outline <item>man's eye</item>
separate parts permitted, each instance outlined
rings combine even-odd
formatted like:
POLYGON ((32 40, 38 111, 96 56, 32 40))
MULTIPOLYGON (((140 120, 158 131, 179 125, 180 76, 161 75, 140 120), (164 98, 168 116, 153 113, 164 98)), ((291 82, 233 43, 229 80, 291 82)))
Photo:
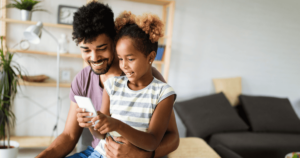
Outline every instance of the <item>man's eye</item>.
POLYGON ((120 58, 119 58, 120 61, 124 59, 120 58))
POLYGON ((85 52, 89 52, 91 50, 84 50, 86 51, 82 51, 85 52))
POLYGON ((106 47, 102 49, 97 49, 97 51, 101 51, 106 50, 107 47, 106 47))
POLYGON ((129 61, 133 61, 135 59, 128 59, 129 61))

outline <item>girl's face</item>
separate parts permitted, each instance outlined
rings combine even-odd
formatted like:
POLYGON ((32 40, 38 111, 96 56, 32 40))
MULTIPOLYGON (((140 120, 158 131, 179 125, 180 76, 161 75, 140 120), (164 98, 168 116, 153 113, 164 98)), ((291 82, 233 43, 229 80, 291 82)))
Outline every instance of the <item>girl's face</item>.
POLYGON ((143 80, 143 78, 151 77, 152 73, 151 70, 151 66, 150 62, 152 63, 154 59, 151 58, 151 55, 147 55, 149 56, 147 57, 141 52, 135 49, 132 42, 134 42, 128 37, 123 37, 118 40, 118 41, 116 45, 116 49, 119 60, 119 65, 121 69, 126 75, 129 80, 129 81, 134 82, 141 80, 143 80))

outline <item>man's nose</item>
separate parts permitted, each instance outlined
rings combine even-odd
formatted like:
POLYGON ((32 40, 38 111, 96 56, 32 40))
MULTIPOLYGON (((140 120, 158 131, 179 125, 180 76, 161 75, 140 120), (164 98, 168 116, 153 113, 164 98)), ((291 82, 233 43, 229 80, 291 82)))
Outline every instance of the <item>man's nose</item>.
POLYGON ((99 59, 97 59, 97 55, 95 50, 91 50, 90 56, 90 60, 95 62, 99 59))

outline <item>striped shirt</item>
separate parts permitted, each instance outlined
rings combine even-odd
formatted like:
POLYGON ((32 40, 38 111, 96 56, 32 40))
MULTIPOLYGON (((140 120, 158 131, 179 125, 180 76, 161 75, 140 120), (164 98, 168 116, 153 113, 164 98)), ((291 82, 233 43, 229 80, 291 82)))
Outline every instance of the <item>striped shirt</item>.
MULTIPOLYGON (((137 130, 147 132, 149 126, 150 120, 155 109, 158 104, 159 103, 166 98, 174 94, 176 98, 176 95, 172 87, 165 83, 155 78, 153 80, 148 86, 140 90, 135 91, 130 89, 127 84, 128 80, 126 76, 121 76, 117 77, 113 77, 108 79, 104 84, 105 89, 110 97, 110 113, 111 117, 119 120, 123 122, 137 130)), ((98 145, 94 150, 98 151, 101 155, 106 156, 104 148, 105 143, 105 139, 102 139, 98 145)), ((118 137, 121 135, 115 131, 108 133, 113 137, 118 137)))

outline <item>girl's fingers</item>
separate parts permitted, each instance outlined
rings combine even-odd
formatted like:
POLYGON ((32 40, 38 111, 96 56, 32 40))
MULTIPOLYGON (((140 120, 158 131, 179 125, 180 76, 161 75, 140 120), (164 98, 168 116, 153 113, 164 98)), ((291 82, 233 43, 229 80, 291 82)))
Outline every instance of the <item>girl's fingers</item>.
POLYGON ((108 130, 107 126, 103 125, 105 126, 103 126, 98 129, 98 133, 99 132, 102 134, 104 134, 109 132, 109 128, 108 130))

